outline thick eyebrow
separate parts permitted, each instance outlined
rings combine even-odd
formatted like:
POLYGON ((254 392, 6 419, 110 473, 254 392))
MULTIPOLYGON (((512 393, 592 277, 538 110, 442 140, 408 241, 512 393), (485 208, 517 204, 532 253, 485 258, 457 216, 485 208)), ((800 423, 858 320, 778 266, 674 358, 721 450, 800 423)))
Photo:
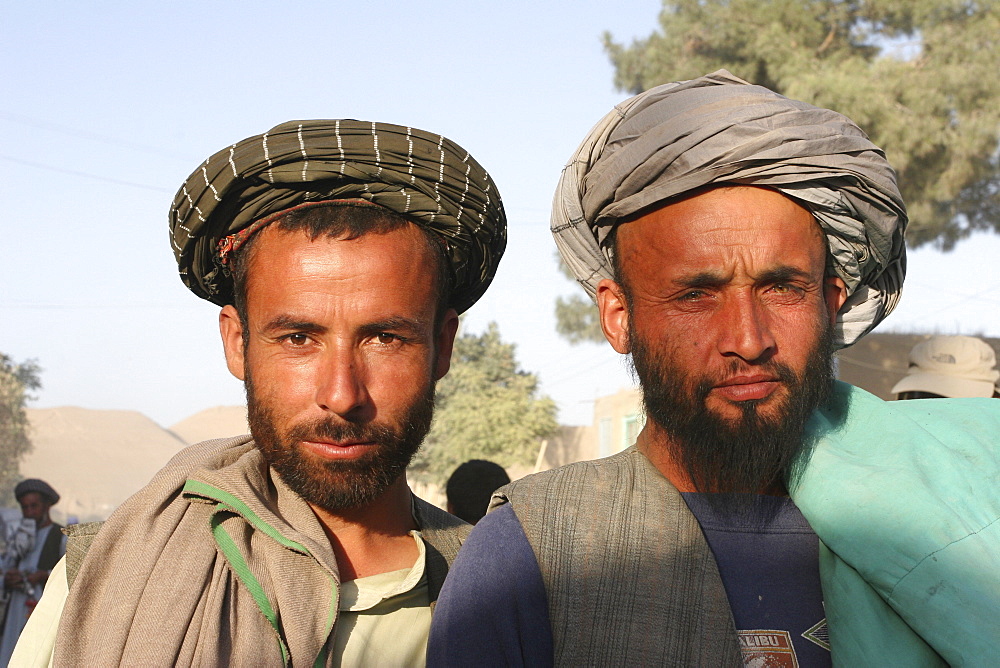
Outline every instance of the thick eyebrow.
POLYGON ((288 315, 279 315, 264 325, 263 331, 267 332, 282 331, 322 332, 326 331, 326 327, 310 321, 300 320, 288 315))
MULTIPOLYGON (((678 278, 674 283, 687 288, 722 288, 731 281, 730 277, 714 271, 705 271, 678 278)), ((755 277, 755 282, 762 284, 768 284, 785 282, 797 279, 811 281, 813 278, 811 274, 796 267, 784 265, 766 271, 755 277)))
MULTIPOLYGON (((403 332, 413 337, 426 331, 426 323, 421 320, 416 320, 400 317, 392 317, 384 320, 373 322, 362 326, 359 333, 363 336, 371 336, 383 332, 403 332)), ((327 327, 310 321, 296 319, 295 317, 286 315, 279 315, 267 323, 263 328, 265 332, 286 331, 293 331, 319 333, 327 332, 327 327)))
POLYGON ((704 271, 698 273, 680 277, 674 282, 678 285, 687 288, 719 288, 724 286, 730 282, 729 278, 717 272, 709 271, 704 271))
POLYGON ((813 277, 809 272, 790 266, 781 266, 776 268, 766 271, 757 277, 757 283, 769 284, 785 282, 794 280, 813 281, 813 277))
POLYGON ((364 336, 372 336, 384 332, 401 332, 411 336, 418 336, 424 333, 427 329, 427 323, 421 320, 417 320, 401 317, 392 317, 387 319, 366 324, 360 328, 360 333, 364 336))

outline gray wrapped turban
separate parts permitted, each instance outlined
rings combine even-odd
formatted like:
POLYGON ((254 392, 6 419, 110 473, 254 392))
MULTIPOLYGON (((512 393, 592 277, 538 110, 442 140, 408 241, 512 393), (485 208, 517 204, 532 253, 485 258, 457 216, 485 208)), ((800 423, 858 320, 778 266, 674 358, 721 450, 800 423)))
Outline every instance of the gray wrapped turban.
POLYGON ((232 303, 232 279, 223 265, 229 240, 282 211, 312 203, 333 200, 364 200, 385 207, 434 232, 444 242, 454 281, 449 305, 462 313, 480 298, 492 280, 506 245, 506 219, 500 196, 490 176, 464 149, 442 136, 407 127, 354 120, 309 120, 288 122, 222 150, 207 159, 182 185, 169 212, 171 242, 183 282, 197 295, 220 305, 232 303))
POLYGON ((594 298, 599 280, 614 277, 607 237, 619 221, 650 206, 714 183, 764 186, 777 190, 809 209, 826 234, 829 248, 829 271, 845 280, 849 297, 837 316, 834 338, 840 348, 854 343, 892 311, 898 301, 905 272, 904 230, 908 218, 893 172, 884 155, 852 121, 838 113, 791 100, 721 70, 695 80, 658 86, 620 104, 595 126, 564 169, 555 195, 551 228, 562 257, 586 291, 594 298))

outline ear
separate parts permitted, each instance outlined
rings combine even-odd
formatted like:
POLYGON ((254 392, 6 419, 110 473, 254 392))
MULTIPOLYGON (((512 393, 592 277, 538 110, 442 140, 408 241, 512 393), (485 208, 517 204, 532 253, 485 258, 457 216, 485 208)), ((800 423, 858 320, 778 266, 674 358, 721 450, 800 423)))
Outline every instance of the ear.
POLYGON ((628 332, 629 328, 629 315, 626 301, 622 287, 614 281, 607 279, 602 279, 597 287, 597 302, 602 330, 606 338, 614 349, 619 353, 626 354, 630 352, 628 332))
POLYGON ((219 317, 219 326, 228 368, 232 375, 242 381, 245 380, 245 364, 243 338, 243 329, 237 310, 231 305, 225 305, 221 311, 219 317))
POLYGON ((435 337, 436 359, 434 373, 434 379, 439 380, 446 375, 450 368, 450 362, 452 355, 454 342, 459 324, 459 319, 457 313, 453 308, 449 308, 445 314, 440 328, 435 337))
POLYGON ((824 279, 824 297, 831 325, 835 323, 837 318, 837 314, 846 301, 848 296, 845 282, 840 277, 834 276, 829 276, 824 279))

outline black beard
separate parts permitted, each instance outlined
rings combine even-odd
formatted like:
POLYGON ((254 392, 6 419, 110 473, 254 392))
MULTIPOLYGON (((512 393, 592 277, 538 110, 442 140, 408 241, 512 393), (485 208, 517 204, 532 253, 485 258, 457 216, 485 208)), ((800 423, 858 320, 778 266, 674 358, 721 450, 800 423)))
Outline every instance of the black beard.
MULTIPOLYGON (((674 364, 670 359, 637 337, 631 340, 632 364, 641 384, 647 417, 665 431, 671 443, 672 455, 688 474, 698 492, 725 492, 741 494, 755 494, 784 485, 804 444, 804 427, 811 414, 831 393, 834 379, 832 327, 825 326, 814 349, 810 352, 804 371, 800 377, 784 363, 769 362, 753 366, 752 371, 776 375, 787 387, 787 400, 770 416, 761 415, 757 408, 765 399, 740 402, 741 416, 735 420, 727 420, 707 409, 706 400, 714 383, 710 377, 694 377, 674 364)), ((726 376, 749 372, 751 368, 746 362, 734 358, 726 376)), ((718 502, 732 511, 739 500, 718 498, 718 502)))
POLYGON ((278 434, 270 408, 258 402, 251 377, 247 372, 245 384, 248 407, 248 423, 256 444, 269 464, 292 490, 312 505, 334 512, 363 507, 385 492, 405 471, 430 428, 434 404, 434 382, 409 408, 399 428, 375 423, 354 423, 334 418, 296 425, 285 434, 278 434), (330 461, 318 462, 304 455, 299 444, 305 440, 359 440, 377 444, 364 457, 351 461, 330 461))

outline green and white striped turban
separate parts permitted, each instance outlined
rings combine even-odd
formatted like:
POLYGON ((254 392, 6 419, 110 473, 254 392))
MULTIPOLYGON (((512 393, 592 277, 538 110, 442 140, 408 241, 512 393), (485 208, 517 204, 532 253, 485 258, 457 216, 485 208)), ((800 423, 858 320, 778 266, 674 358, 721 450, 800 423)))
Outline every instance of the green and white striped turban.
POLYGON ((466 151, 444 136, 398 125, 352 120, 306 120, 285 122, 263 134, 246 139, 212 155, 189 176, 176 195, 169 213, 171 242, 183 282, 200 297, 221 305, 232 303, 233 283, 223 264, 225 240, 278 213, 305 204, 333 200, 366 200, 402 215, 439 236, 445 246, 454 282, 449 305, 462 313, 478 300, 492 281, 506 244, 506 220, 501 198, 490 176, 466 151))
POLYGON ((657 86, 618 105, 595 126, 564 169, 555 196, 551 226, 560 253, 584 289, 594 298, 599 280, 614 277, 607 236, 622 219, 710 184, 756 185, 775 189, 809 209, 828 238, 828 272, 845 280, 849 296, 838 314, 834 337, 838 346, 849 346, 879 323, 897 305, 905 272, 904 232, 907 221, 905 207, 886 157, 851 120, 838 113, 786 98, 760 86, 751 85, 722 70, 700 78, 657 86))

